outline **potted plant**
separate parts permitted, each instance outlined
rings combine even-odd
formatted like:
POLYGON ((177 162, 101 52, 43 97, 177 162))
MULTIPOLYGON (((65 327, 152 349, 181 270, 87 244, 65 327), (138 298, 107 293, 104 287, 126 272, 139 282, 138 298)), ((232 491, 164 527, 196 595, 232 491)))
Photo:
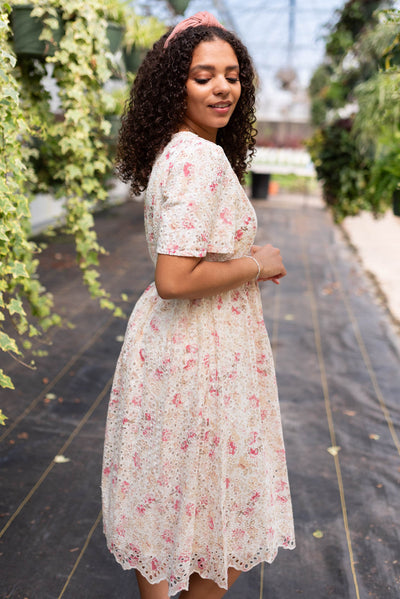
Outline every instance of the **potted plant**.
POLYGON ((126 71, 132 73, 136 73, 145 55, 154 42, 159 39, 166 29, 165 24, 154 16, 146 17, 131 13, 127 18, 125 24, 125 31, 123 47, 123 54, 126 71))
POLYGON ((17 4, 12 6, 11 21, 13 36, 13 47, 16 54, 40 58, 53 55, 64 33, 63 23, 60 10, 49 4, 44 12, 40 7, 31 4, 17 4), (46 28, 50 35, 47 39, 43 39, 43 33, 46 28))

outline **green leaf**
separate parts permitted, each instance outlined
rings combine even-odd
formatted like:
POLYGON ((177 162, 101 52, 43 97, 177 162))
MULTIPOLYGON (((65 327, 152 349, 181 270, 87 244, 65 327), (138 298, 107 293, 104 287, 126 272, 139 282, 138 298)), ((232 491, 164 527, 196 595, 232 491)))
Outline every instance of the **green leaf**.
POLYGON ((3 97, 10 97, 17 103, 18 103, 19 97, 17 90, 11 87, 4 87, 2 91, 3 97))
POLYGON ((12 298, 10 302, 7 307, 8 310, 10 315, 14 314, 18 314, 22 316, 23 316, 27 315, 23 307, 22 303, 23 302, 19 299, 12 298))
POLYGON ((74 164, 70 164, 66 166, 65 171, 68 177, 72 179, 77 178, 79 179, 81 175, 81 169, 77 166, 74 164))
POLYGON ((30 14, 30 17, 35 17, 39 18, 43 16, 45 13, 45 8, 41 6, 35 6, 32 10, 30 14))
MULTIPOLYGON (((4 372, 1 368, 0 370, 0 387, 13 389, 15 388, 10 377, 4 373, 4 372)), ((0 411, 1 413, 1 409, 0 411)))
POLYGON ((10 269, 10 273, 12 274, 14 278, 24 277, 29 278, 29 275, 24 264, 18 261, 14 262, 10 269))
POLYGON ((101 298, 100 301, 100 306, 107 309, 112 310, 114 309, 114 305, 111 301, 107 299, 101 298))
POLYGON ((16 354, 21 354, 20 350, 19 350, 15 340, 5 333, 1 331, 0 332, 0 349, 6 352, 10 351, 16 354))
MULTIPOLYGON (((5 420, 9 418, 3 413, 1 409, 0 410, 0 425, 5 425, 5 420)), ((2 385, 2 378, 1 372, 3 371, 0 371, 0 386, 5 386, 7 385, 2 385)))
POLYGON ((0 224, 0 240, 7 242, 9 241, 9 239, 5 232, 7 228, 0 224))
POLYGON ((57 18, 51 17, 53 18, 49 18, 45 19, 45 21, 46 25, 52 29, 53 29, 57 30, 59 27, 59 22, 57 18))
POLYGON ((29 335, 30 337, 39 336, 40 334, 40 332, 35 326, 31 325, 29 327, 29 335))
POLYGON ((6 52, 2 52, 2 57, 7 60, 9 61, 11 68, 14 68, 16 64, 16 58, 15 56, 11 54, 6 52))

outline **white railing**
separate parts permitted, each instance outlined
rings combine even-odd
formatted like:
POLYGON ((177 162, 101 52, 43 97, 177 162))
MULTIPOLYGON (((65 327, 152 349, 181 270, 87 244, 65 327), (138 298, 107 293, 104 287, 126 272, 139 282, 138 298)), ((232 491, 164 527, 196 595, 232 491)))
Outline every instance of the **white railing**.
POLYGON ((306 150, 300 149, 278 148, 258 147, 251 166, 251 171, 255 173, 274 174, 292 174, 301 176, 315 177, 315 170, 309 154, 306 150))

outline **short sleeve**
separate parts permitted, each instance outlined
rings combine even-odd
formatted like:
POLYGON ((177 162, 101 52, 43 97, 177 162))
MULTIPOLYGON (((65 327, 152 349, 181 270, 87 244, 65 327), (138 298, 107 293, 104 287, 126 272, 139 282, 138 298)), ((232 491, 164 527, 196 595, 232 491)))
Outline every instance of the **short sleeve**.
POLYGON ((222 149, 218 146, 214 146, 209 142, 197 142, 182 150, 176 157, 171 157, 171 161, 168 165, 168 173, 164 184, 157 243, 157 253, 181 256, 204 257, 207 253, 230 254, 234 252, 235 226, 234 198, 229 193, 232 187, 229 183, 234 175, 222 149))

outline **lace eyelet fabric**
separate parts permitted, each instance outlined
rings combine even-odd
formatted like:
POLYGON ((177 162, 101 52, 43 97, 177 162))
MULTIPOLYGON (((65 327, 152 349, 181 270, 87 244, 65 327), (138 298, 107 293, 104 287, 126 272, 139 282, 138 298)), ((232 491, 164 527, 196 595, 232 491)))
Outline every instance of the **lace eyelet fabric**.
MULTIPOLYGON (((198 300, 165 300, 159 297, 154 283, 150 284, 136 304, 128 323, 125 338, 117 364, 108 410, 102 477, 103 521, 108 547, 124 569, 136 568, 152 583, 167 579, 171 596, 188 587, 190 574, 196 572, 227 589, 227 571, 230 566, 245 572, 263 561, 271 563, 280 548, 293 549, 295 545, 292 512, 273 358, 264 322, 258 283, 251 281, 236 289, 198 300)), ((150 255, 155 265, 158 254, 201 257, 211 261, 232 260, 249 254, 256 232, 256 214, 221 148, 186 131, 175 134, 155 162, 145 197, 145 228, 150 255)))

